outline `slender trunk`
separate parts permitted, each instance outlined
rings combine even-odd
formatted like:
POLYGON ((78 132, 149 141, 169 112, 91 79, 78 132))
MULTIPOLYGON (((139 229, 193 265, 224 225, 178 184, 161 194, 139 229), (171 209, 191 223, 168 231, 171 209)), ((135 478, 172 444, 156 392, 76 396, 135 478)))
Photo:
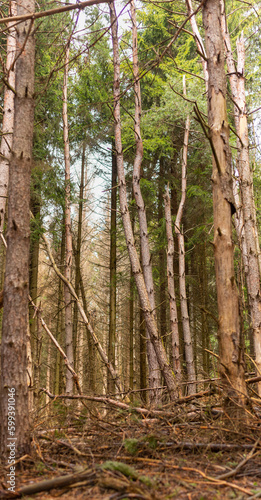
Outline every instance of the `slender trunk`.
MULTIPOLYGON (((18 47, 23 47, 26 43, 26 49, 21 52, 17 61, 15 70, 16 84, 14 127, 13 142, 9 173, 9 192, 7 238, 6 269, 4 287, 4 306, 1 351, 1 456, 5 456, 7 452, 8 422, 8 399, 11 389, 15 395, 16 407, 16 424, 15 428, 16 446, 16 458, 30 452, 30 443, 28 409, 28 391, 26 371, 27 366, 26 342, 28 327, 29 258, 30 240, 30 180, 32 157, 33 123, 34 119, 34 67, 35 51, 33 21, 29 20, 16 25, 16 38, 18 47)), ((18 5, 17 14, 22 15, 29 12, 34 12, 34 0, 23 0, 18 5)))
POLYGON ((234 211, 234 205, 232 188, 231 157, 229 143, 229 129, 226 106, 226 78, 224 64, 224 50, 222 38, 220 4, 218 0, 207 0, 203 7, 203 20, 205 31, 206 47, 209 78, 208 101, 208 117, 209 131, 213 154, 213 172, 212 176, 213 190, 214 232, 214 250, 219 321, 218 335, 220 362, 220 373, 223 384, 227 387, 227 394, 232 396, 241 401, 246 393, 246 387, 244 377, 244 362, 242 349, 240 345, 240 328, 238 294, 234 274, 234 261, 232 235, 232 220, 231 215, 234 211))
MULTIPOLYGON (((115 368, 115 355, 116 333, 116 248, 117 250, 116 241, 116 233, 117 225, 116 227, 117 205, 117 162, 115 152, 115 145, 113 139, 112 144, 112 166, 111 189, 111 204, 110 227, 110 289, 109 312, 109 333, 108 354, 108 358, 115 368)), ((107 379, 107 389, 109 393, 114 392, 115 388, 108 370, 107 379)))
MULTIPOLYGON (((190 17, 190 22, 194 36, 195 41, 200 55, 203 72, 205 80, 206 91, 208 91, 208 78, 209 80, 207 65, 206 57, 206 53, 203 41, 198 28, 196 19, 194 15, 190 17)), ((191 0, 186 0, 187 10, 188 15, 191 15, 194 11, 191 0)))
MULTIPOLYGON (((49 392, 51 388, 51 340, 48 336, 47 341, 47 355, 46 374, 46 390, 49 392)), ((49 413, 49 409, 48 402, 49 404, 49 399, 46 394, 46 413, 49 413)))
MULTIPOLYGON (((59 280, 58 291, 58 305, 56 329, 57 335, 57 339, 58 343, 61 343, 62 336, 63 314, 63 288, 64 290, 63 284, 61 280, 59 280)), ((61 355, 59 350, 57 350, 56 353, 55 377, 55 394, 59 394, 60 390, 61 360, 61 355)), ((65 256, 65 231, 63 228, 62 233, 61 247, 60 254, 60 263, 63 264, 65 256)), ((37 317, 39 323, 39 318, 37 315, 37 317)), ((64 227, 64 222, 63 225, 64 227)))
MULTIPOLYGON (((90 332, 86 324, 86 328, 88 347, 88 372, 89 378, 88 382, 89 390, 93 393, 95 393, 96 385, 96 366, 95 345, 95 341, 90 333, 90 332)), ((87 315, 87 303, 83 282, 81 275, 80 277, 80 284, 81 294, 83 305, 84 310, 87 315)), ((93 326, 92 324, 92 328, 94 328, 93 326)))
POLYGON ((167 266, 168 286, 170 317, 171 343, 171 356, 173 365, 173 369, 178 385, 181 381, 182 376, 181 373, 180 353, 179 344, 179 338, 178 319, 176 297, 175 291, 174 272, 174 241, 172 229, 171 208, 169 192, 169 188, 167 185, 166 192, 164 197, 165 203, 165 208, 166 230, 168 246, 167 249, 167 266))
MULTIPOLYGON (((29 276, 29 291, 31 296, 35 303, 37 303, 38 283, 38 275, 39 253, 39 236, 36 225, 34 227, 35 221, 31 221, 32 227, 30 242, 30 253, 29 276)), ((30 304, 29 309, 30 340, 31 342, 31 350, 33 366, 33 379, 34 377, 34 371, 36 364, 36 352, 35 345, 37 337, 37 319, 35 316, 33 309, 30 304)), ((38 196, 36 193, 32 192, 31 195, 31 200, 30 207, 35 219, 39 224, 40 214, 40 204, 38 196)))
POLYGON ((124 169, 122 145, 121 134, 120 111, 120 65, 119 54, 118 37, 117 18, 114 4, 112 1, 109 5, 111 18, 113 47, 114 77, 114 87, 113 91, 114 97, 115 142, 117 157, 117 166, 119 186, 120 207, 123 223, 126 241, 133 272, 142 307, 147 328, 157 356, 158 363, 163 375, 171 398, 174 399, 176 392, 176 383, 163 346, 159 337, 155 320, 154 311, 151 306, 143 276, 137 252, 135 246, 127 200, 127 195, 124 169))
POLYGON ((36 337, 35 346, 34 367, 34 399, 38 398, 39 394, 40 384, 40 374, 41 356, 41 352, 42 342, 40 336, 40 323, 39 318, 37 318, 36 337))
POLYGON ((147 401, 147 394, 145 390, 143 390, 147 388, 147 374, 146 351, 146 330, 144 318, 143 313, 141 308, 140 306, 139 323, 139 336, 140 340, 139 345, 139 352, 140 374, 140 380, 141 398, 144 403, 148 402, 147 401))
MULTIPOLYGON (((66 46, 66 50, 64 71, 63 92, 63 127, 64 149, 65 173, 65 252, 65 277, 70 283, 71 279, 72 259, 72 245, 71 222, 70 203, 71 205, 70 182, 70 157, 68 127, 67 97, 68 83, 69 59, 69 46, 70 42, 68 42, 66 46)), ((74 363, 72 321, 72 301, 70 292, 66 284, 64 288, 65 312, 65 332, 66 354, 72 367, 74 363)), ((72 394, 73 388, 73 378, 71 372, 67 371, 66 374, 66 393, 72 394)))
MULTIPOLYGON (((168 340, 166 320, 166 275, 165 277, 166 269, 166 262, 165 249, 162 245, 159 250, 159 311, 159 328, 160 336, 166 349, 168 350, 169 343, 168 340)), ((160 161, 160 165, 158 183, 158 221, 159 227, 161 227, 164 216, 163 196, 164 182, 164 175, 165 171, 164 160, 161 156, 160 161)))
MULTIPOLYGON (((79 194, 78 217, 78 224, 77 239, 75 253, 75 293, 79 296, 80 286, 80 273, 81 255, 82 233, 83 207, 84 188, 85 166, 85 160, 86 146, 83 142, 82 156, 81 169, 81 174, 79 194)), ((77 354, 76 356, 77 347, 78 345, 78 351, 79 353, 78 338, 78 308, 76 303, 74 303, 73 322, 73 339, 74 353, 75 365, 77 362, 77 354)))
MULTIPOLYGON (((141 95, 139 75, 138 56, 137 31, 135 6, 134 5, 134 0, 130 4, 131 8, 132 30, 133 64, 134 87, 135 105, 134 129, 136 145, 136 151, 133 169, 133 192, 138 210, 138 214, 140 231, 140 238, 141 258, 144 280, 151 307, 154 312, 155 320, 156 321, 154 284, 153 281, 151 257, 150 252, 146 213, 145 206, 140 187, 141 166, 143 155, 143 145, 140 128, 141 112, 141 95)), ((156 354, 148 331, 147 332, 147 349, 149 373, 149 383, 150 389, 156 388, 160 386, 161 376, 156 354)), ((158 391, 150 390, 150 400, 156 402, 160 395, 158 391)))
MULTIPOLYGON (((241 242, 249 300, 251 318, 253 333, 256 362, 257 369, 261 374, 261 305, 260 262, 259 260, 260 252, 256 219, 256 211, 254 199, 253 182, 253 175, 250 163, 247 115, 245 91, 245 75, 244 71, 245 59, 245 51, 243 34, 237 39, 237 68, 234 59, 234 54, 232 51, 230 38, 226 22, 225 8, 223 2, 221 2, 221 9, 222 33, 226 50, 226 58, 231 89, 234 102, 234 111, 236 132, 238 136, 237 143, 238 152, 237 165, 239 176, 239 185, 242 209, 239 214, 243 220, 239 222, 238 237, 241 242)), ((259 395, 261 395, 261 382, 258 382, 258 389, 259 395)))
MULTIPOLYGON (((11 157, 14 123, 14 99, 15 95, 12 89, 15 89, 15 65, 13 65, 15 59, 16 49, 16 32, 15 23, 11 22, 7 24, 8 29, 7 40, 7 44, 6 73, 4 77, 9 86, 5 85, 4 96, 2 130, 2 135, 0 149, 0 218, 0 233, 3 233, 5 218, 6 202, 8 195, 9 171, 9 164, 11 157)), ((17 12, 17 8, 16 1, 10 0, 9 16, 16 16, 17 12)))
POLYGON ((134 287, 132 273, 130 273, 129 288, 129 364, 130 368, 129 379, 129 386, 130 390, 133 390, 134 386, 134 287))
MULTIPOLYGON (((188 142, 190 126, 190 119, 188 114, 186 121, 185 128, 182 164, 182 173, 181 200, 179 206, 175 224, 175 230, 178 239, 179 259, 179 280, 180 302, 182 320, 185 355, 188 376, 188 380, 190 383, 188 386, 188 394, 194 394, 196 391, 196 385, 191 382, 195 382, 196 378, 194 358, 191 332, 190 325, 186 292, 185 269, 185 248, 184 235, 181 228, 181 221, 183 213, 186 197, 187 173, 187 162, 188 142)), ((184 95, 186 95, 185 78, 183 83, 184 91, 184 95)))
POLYGON ((33 381, 33 376, 34 378, 33 371, 33 367, 32 350, 31 346, 30 331, 29 324, 28 322, 27 337, 26 342, 27 362, 27 375, 28 395, 28 406, 29 414, 33 409, 34 404, 33 381))
MULTIPOLYGON (((132 271, 130 268, 129 292, 129 336, 130 340, 129 349, 130 349, 129 354, 129 361, 130 369, 129 380, 129 384, 130 390, 134 390, 134 299, 135 301, 134 286, 135 286, 132 271)), ((133 234, 134 234, 135 224, 135 216, 133 211, 131 218, 131 222, 133 234)))

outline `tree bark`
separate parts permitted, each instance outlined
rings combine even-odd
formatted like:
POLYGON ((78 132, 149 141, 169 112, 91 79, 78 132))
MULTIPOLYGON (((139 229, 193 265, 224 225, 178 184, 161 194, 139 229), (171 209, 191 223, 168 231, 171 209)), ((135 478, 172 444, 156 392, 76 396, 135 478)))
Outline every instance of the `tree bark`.
MULTIPOLYGON (((166 300, 166 253, 165 246, 161 245, 159 249, 159 333, 165 347, 168 353, 168 348, 170 343, 169 338, 167 331, 166 300)), ((164 159, 162 156, 159 160, 160 164, 158 182, 158 222, 160 228, 164 218, 164 200, 165 166, 164 159)))
MULTIPOLYGON (((15 70, 16 84, 14 128, 13 143, 9 174, 9 193, 7 239, 6 269, 4 287, 4 305, 1 354, 1 456, 7 456, 7 437, 11 437, 8 431, 8 397, 12 388, 15 392, 16 415, 15 428, 16 458, 30 452, 30 442, 28 408, 27 364, 26 341, 28 329, 29 257, 30 239, 30 180, 32 157, 33 124, 34 118, 34 71, 35 49, 32 21, 25 21, 16 26, 17 47, 22 47, 26 44, 26 49, 21 52, 17 61, 15 70)), ((18 6, 17 15, 22 15, 29 12, 34 12, 34 0, 22 0, 18 6)))
MULTIPOLYGON (((31 226, 32 230, 30 240, 30 251, 29 274, 29 289, 30 295, 35 303, 37 303, 38 281, 39 248, 39 239, 40 237, 37 230, 37 226, 35 224, 35 220, 31 221, 31 226)), ((33 366, 33 379, 35 378, 34 376, 36 364, 36 351, 35 346, 38 340, 37 329, 37 324, 38 322, 35 316, 33 307, 30 304, 29 309, 29 316, 30 334, 31 350, 33 366)), ((38 193, 34 192, 37 186, 33 186, 33 192, 31 189, 31 196, 30 207, 35 219, 36 219, 36 224, 39 224, 40 216, 40 199, 38 193)))
POLYGON ((224 66, 224 51, 221 28, 221 19, 220 4, 218 0, 207 0, 203 7, 203 20, 205 31, 207 62, 209 77, 208 100, 208 119, 210 140, 213 153, 213 172, 212 176, 213 190, 214 232, 214 250, 219 321, 218 335, 220 362, 220 373, 223 384, 227 389, 228 396, 232 396, 238 401, 243 400, 246 393, 246 386, 244 378, 244 360, 240 342, 240 327, 238 294, 235 280, 234 267, 232 233, 232 219, 231 215, 234 210, 234 205, 232 188, 231 157, 229 143, 229 129, 226 106, 226 78, 224 66))
MULTIPOLYGON (((83 208, 84 188, 85 180, 84 182, 85 174, 85 165, 86 149, 86 145, 87 144, 83 143, 82 150, 81 173, 79 195, 78 214, 78 218, 77 239, 76 246, 74 254, 75 258, 75 292, 77 296, 79 296, 80 286, 81 268, 80 270, 81 262, 81 256, 82 234, 83 208)), ((78 308, 76 303, 74 303, 73 322, 73 336, 74 354, 75 366, 77 363, 78 358, 77 354, 78 336, 78 308)), ((78 348, 78 356, 80 354, 78 348)))
POLYGON ((178 319, 176 297, 175 291, 174 272, 174 241, 172 229, 171 208, 169 192, 169 188, 167 185, 166 192, 164 197, 165 203, 165 208, 166 230, 168 246, 167 249, 167 266, 168 286, 170 317, 171 343, 171 348, 173 368, 176 379, 178 385, 181 381, 181 366, 180 359, 179 338, 178 319))
MULTIPOLYGON (((108 355, 108 359, 115 368, 115 355, 116 333, 116 233, 117 227, 116 223, 117 209, 117 162, 115 152, 115 147, 114 140, 112 140, 112 166, 111 189, 111 203, 110 226, 110 289, 109 312, 109 334, 108 355)), ((109 393, 114 392, 114 385, 109 372, 107 373, 107 388, 109 393)))
MULTIPOLYGON (((73 255, 72 245, 71 222, 71 216, 70 207, 71 203, 70 184, 70 157, 68 127, 67 95, 68 85, 69 58, 70 42, 70 38, 66 46, 64 71, 63 92, 63 128, 64 150, 65 172, 65 274, 65 278, 71 283, 72 254, 73 255)), ((65 332, 66 354, 71 365, 74 366, 73 340, 72 317, 72 301, 70 292, 66 284, 64 288, 65 312, 65 332)), ((71 394, 73 390, 73 378, 71 372, 67 371, 66 374, 66 393, 71 394)))
MULTIPOLYGON (((154 312, 155 322, 157 321, 156 316, 155 298, 151 258, 149 244, 147 221, 145 206, 140 187, 141 166, 143 155, 143 145, 140 128, 141 112, 141 95, 139 75, 137 33, 136 14, 134 0, 130 2, 131 11, 132 31, 133 74, 134 80, 135 112, 134 121, 134 128, 136 147, 136 151, 133 169, 133 192, 138 211, 140 234, 140 239, 141 259, 144 279, 146 288, 150 303, 151 308, 154 312)), ((161 385, 161 376, 156 354, 147 329, 147 352, 149 373, 148 373, 150 389, 157 388, 161 385)), ((158 390, 150 390, 150 401, 156 403, 160 395, 158 390)))
POLYGON ((151 307, 138 256, 135 246, 127 200, 126 183, 125 178, 122 147, 120 113, 120 65, 118 39, 117 17, 114 4, 112 1, 109 5, 110 9, 112 38, 113 44, 114 83, 114 110, 115 132, 115 143, 117 158, 117 166, 119 187, 120 207, 123 223, 126 241, 133 272, 142 307, 147 328, 156 353, 158 362, 167 386, 171 399, 175 399, 176 391, 176 383, 164 349, 158 335, 157 326, 155 322, 154 312, 151 307))
MULTIPOLYGON (((0 204, 0 232, 3 233, 5 217, 6 202, 8 195, 9 171, 9 164, 11 156, 13 136, 14 120, 14 99, 15 95, 13 89, 15 89, 15 67, 13 64, 15 59, 16 49, 16 32, 15 23, 10 22, 6 25, 8 26, 7 43, 6 73, 4 77, 9 86, 5 85, 4 96, 2 130, 2 134, 0 150, 0 204)), ((16 16, 17 10, 16 0, 10 0, 9 14, 12 16, 16 16)))
MULTIPOLYGON (((244 73, 245 57, 244 41, 243 34, 237 39, 237 68, 234 60, 229 33, 227 28, 224 3, 221 1, 221 9, 222 33, 226 50, 226 59, 233 99, 236 104, 234 106, 235 126, 238 137, 237 142, 238 153, 237 162, 237 167, 239 175, 239 187, 241 199, 239 217, 237 228, 238 239, 242 250, 248 293, 255 352, 255 362, 260 375, 261 373, 261 287, 260 280, 261 276, 260 263, 260 252, 256 219, 256 212, 253 188, 253 175, 250 163, 247 115, 245 91, 245 77, 244 73)), ((258 390, 260 396, 261 394, 261 383, 258 383, 258 390)))
MULTIPOLYGON (((185 246, 184 235, 181 228, 181 221, 183 213, 186 197, 187 173, 187 160, 188 142, 190 126, 190 120, 189 115, 186 117, 185 129, 182 162, 182 175, 181 198, 175 223, 175 231, 177 235, 179 255, 179 280, 180 302, 182 319, 185 357, 189 384, 188 385, 188 395, 196 393, 196 385, 192 383, 196 381, 195 365, 189 316, 186 291, 185 270, 185 246)), ((183 88, 183 92, 186 96, 185 78, 184 76, 183 88)))

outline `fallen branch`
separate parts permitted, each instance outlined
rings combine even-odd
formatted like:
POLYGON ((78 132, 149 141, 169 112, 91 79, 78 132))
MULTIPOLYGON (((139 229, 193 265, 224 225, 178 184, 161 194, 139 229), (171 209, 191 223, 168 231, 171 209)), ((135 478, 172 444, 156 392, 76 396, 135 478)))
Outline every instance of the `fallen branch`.
POLYGON ((255 444, 254 444, 252 449, 247 456, 247 457, 242 460, 237 466, 234 470, 230 471, 219 476, 218 475, 218 479, 226 479, 235 476, 250 459, 255 455, 259 454, 260 452, 254 453, 260 441, 260 439, 258 439, 255 444))
POLYGON ((61 476, 51 479, 38 482, 30 485, 24 486, 20 488, 14 492, 4 491, 0 491, 0 498, 8 499, 15 498, 20 498, 24 495, 30 495, 38 493, 44 491, 49 491, 55 488, 61 488, 85 480, 89 479, 93 476, 93 472, 91 469, 87 469, 87 470, 77 473, 69 475, 61 476))
POLYGON ((148 415, 173 418, 174 414, 171 412, 167 412, 159 410, 149 410, 145 408, 139 407, 132 407, 125 403, 106 397, 97 396, 77 395, 56 395, 52 394, 47 390, 43 388, 41 391, 48 395, 52 399, 80 399, 98 402, 106 404, 131 412, 136 412, 143 415, 148 415))
POLYGON ((255 443, 251 444, 236 444, 230 443, 232 444, 224 443, 212 443, 196 442, 198 443, 190 442, 183 442, 177 443, 173 442, 173 443, 170 442, 164 445, 168 447, 173 447, 173 449, 178 450, 191 450, 195 451, 203 449, 214 452, 225 451, 251 450, 255 450, 257 447, 255 443))

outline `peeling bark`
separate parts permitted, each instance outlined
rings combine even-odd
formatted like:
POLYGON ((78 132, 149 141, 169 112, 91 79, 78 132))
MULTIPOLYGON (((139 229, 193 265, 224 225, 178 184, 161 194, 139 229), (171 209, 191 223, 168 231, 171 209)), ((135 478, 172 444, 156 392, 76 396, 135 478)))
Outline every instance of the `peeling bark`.
POLYGON ((243 400, 246 393, 246 386, 244 378, 244 361, 242 347, 240 343, 240 326, 238 293, 235 279, 232 234, 232 221, 231 214, 233 210, 233 199, 230 150, 229 143, 229 129, 226 106, 226 78, 224 66, 224 51, 221 28, 221 16, 219 0, 207 0, 203 7, 203 20, 205 31, 207 62, 209 77, 208 100, 208 120, 210 137, 215 153, 213 157, 213 172, 212 176, 213 190, 214 232, 214 250, 219 321, 218 334, 220 362, 220 373, 223 384, 227 387, 227 394, 238 400, 243 400))
MULTIPOLYGON (((240 211, 238 216, 237 233, 242 252, 249 299, 250 312, 253 331, 254 346, 255 352, 255 361, 258 372, 261 373, 261 285, 260 252, 256 219, 256 212, 253 187, 253 173, 250 165, 248 129, 246 104, 245 89, 245 77, 244 73, 245 57, 244 39, 243 32, 237 41, 237 67, 234 60, 229 33, 227 28, 224 3, 221 1, 221 9, 222 33, 226 50, 226 58, 232 95, 235 104, 234 106, 235 126, 238 137, 237 142, 238 153, 237 160, 237 167, 239 175, 239 187, 241 202, 239 200, 239 205, 240 211)), ((260 396, 261 394, 261 383, 258 383, 258 390, 260 396)))

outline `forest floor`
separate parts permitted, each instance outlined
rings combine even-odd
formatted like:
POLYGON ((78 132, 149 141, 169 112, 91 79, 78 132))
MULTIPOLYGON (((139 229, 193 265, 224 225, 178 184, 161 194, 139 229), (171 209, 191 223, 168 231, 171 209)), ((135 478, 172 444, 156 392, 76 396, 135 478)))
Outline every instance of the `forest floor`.
MULTIPOLYGON (((51 402, 47 412, 43 413, 35 419, 32 435, 32 454, 22 457, 16 467, 16 487, 21 497, 27 500, 40 499, 52 500, 56 498, 86 500, 162 499, 215 500, 261 498, 261 418, 250 416, 247 421, 230 419, 209 398, 203 402, 194 401, 174 408, 168 405, 158 414, 151 411, 144 416, 137 412, 133 404, 131 411, 116 409, 109 404, 85 403, 88 409, 80 410, 78 402, 71 403, 70 408, 57 401, 51 402)), ((1 467, 2 488, 0 498, 19 498, 7 493, 7 468, 1 467)))

